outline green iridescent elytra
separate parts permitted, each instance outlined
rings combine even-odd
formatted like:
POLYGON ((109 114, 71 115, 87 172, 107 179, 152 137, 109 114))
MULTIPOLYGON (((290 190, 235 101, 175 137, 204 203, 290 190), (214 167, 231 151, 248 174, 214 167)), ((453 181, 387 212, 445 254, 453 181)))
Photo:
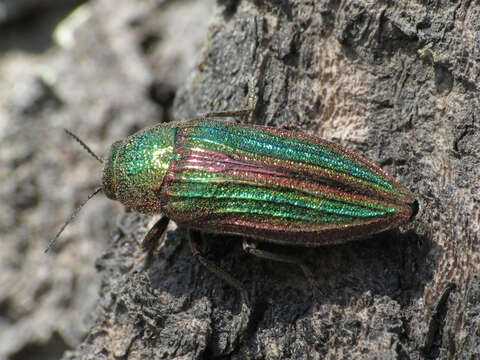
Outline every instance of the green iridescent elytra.
POLYGON ((409 190, 381 169, 364 158, 333 143, 308 135, 268 127, 240 125, 209 119, 199 119, 194 121, 163 124, 145 129, 112 145, 104 167, 103 190, 107 196, 143 213, 162 213, 180 225, 210 232, 241 235, 282 244, 313 246, 343 242, 394 228, 412 219, 418 211, 418 202, 409 190))

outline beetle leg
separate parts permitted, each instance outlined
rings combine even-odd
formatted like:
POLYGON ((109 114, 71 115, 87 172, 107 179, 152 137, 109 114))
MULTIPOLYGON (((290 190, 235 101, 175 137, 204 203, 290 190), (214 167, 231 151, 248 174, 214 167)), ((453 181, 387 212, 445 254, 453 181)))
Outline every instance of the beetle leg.
POLYGON ((247 123, 251 124, 253 120, 253 115, 257 105, 258 97, 256 93, 257 77, 253 76, 249 79, 248 84, 247 104, 247 108, 251 110, 247 115, 246 119, 244 119, 247 123))
POLYGON ((243 108, 245 109, 232 110, 209 112, 201 115, 201 117, 209 118, 222 117, 240 117, 248 115, 254 110, 250 108, 243 108))
POLYGON ((213 262, 207 259, 198 247, 200 238, 200 232, 195 230, 190 230, 189 240, 193 255, 198 259, 200 263, 217 276, 225 281, 240 292, 243 301, 248 307, 250 302, 249 301, 248 293, 246 289, 243 284, 213 262))
POLYGON ((304 274, 311 286, 314 297, 316 297, 319 293, 314 276, 311 270, 303 261, 298 258, 281 254, 278 254, 263 250, 257 248, 254 242, 252 242, 245 239, 243 241, 243 249, 249 254, 256 256, 260 258, 272 260, 286 263, 298 265, 302 270, 304 274))
POLYGON ((170 220, 167 216, 162 216, 150 229, 146 235, 142 242, 142 249, 150 251, 157 247, 160 239, 161 239, 162 235, 165 235, 168 224, 170 220))
POLYGON ((285 130, 294 131, 301 133, 302 131, 302 130, 298 125, 290 124, 283 124, 281 128, 285 130))
POLYGON ((145 262, 145 268, 148 268, 151 263, 153 256, 153 251, 157 248, 161 238, 166 235, 166 230, 170 220, 167 216, 162 216, 150 229, 144 238, 141 245, 144 250, 148 252, 145 262))
POLYGON ((205 258, 198 246, 202 236, 198 230, 189 230, 189 240, 193 255, 198 259, 200 263, 217 276, 227 282, 231 286, 238 290, 242 298, 242 307, 239 315, 240 319, 237 326, 237 332, 239 336, 237 341, 242 341, 245 335, 249 325, 251 314, 251 308, 248 293, 243 284, 213 262, 205 258))
POLYGON ((244 122, 251 123, 252 121, 253 113, 255 109, 257 104, 256 85, 256 77, 251 77, 248 82, 248 92, 247 96, 246 107, 241 109, 234 110, 230 110, 211 112, 206 113, 201 115, 201 117, 209 118, 222 117, 243 117, 244 122))

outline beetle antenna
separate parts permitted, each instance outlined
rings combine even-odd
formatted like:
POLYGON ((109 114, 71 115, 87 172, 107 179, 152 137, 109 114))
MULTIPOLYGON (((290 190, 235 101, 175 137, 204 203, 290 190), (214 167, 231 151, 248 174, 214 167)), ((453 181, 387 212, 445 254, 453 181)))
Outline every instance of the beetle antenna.
POLYGON ((64 131, 75 140, 92 156, 98 161, 101 163, 103 163, 103 159, 99 156, 94 153, 80 138, 71 132, 67 129, 64 128, 64 131))
POLYGON ((50 240, 48 244, 46 250, 45 248, 44 253, 47 253, 55 244, 57 240, 68 224, 71 223, 80 211, 83 206, 94 196, 100 192, 103 188, 104 187, 99 187, 91 193, 85 201, 78 207, 74 210, 70 217, 63 225, 57 233, 54 238, 50 240))

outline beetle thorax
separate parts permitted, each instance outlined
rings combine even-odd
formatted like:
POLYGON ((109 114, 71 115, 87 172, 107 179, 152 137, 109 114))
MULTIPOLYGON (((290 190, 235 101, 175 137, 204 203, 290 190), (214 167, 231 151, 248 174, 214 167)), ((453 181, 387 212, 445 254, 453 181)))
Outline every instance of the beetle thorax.
POLYGON ((159 125, 141 131, 123 140, 114 142, 106 159, 103 175, 104 194, 113 200, 117 200, 141 213, 156 213, 160 211, 160 205, 159 193, 165 176, 169 169, 173 157, 174 147, 174 129, 163 125, 159 125))

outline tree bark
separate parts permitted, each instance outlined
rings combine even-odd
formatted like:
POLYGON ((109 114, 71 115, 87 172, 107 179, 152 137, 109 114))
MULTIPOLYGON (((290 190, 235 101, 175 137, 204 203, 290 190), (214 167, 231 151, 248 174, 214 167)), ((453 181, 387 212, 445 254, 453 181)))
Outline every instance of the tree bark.
POLYGON ((277 126, 289 125, 331 140, 366 155, 410 187, 417 194, 423 210, 411 225, 361 241, 321 248, 299 249, 291 247, 282 250, 297 255, 312 267, 323 295, 314 299, 306 280, 295 266, 251 258, 242 253, 239 237, 203 235, 219 264, 245 284, 253 300, 247 331, 242 333, 242 306, 240 294, 197 263, 190 253, 184 229, 171 230, 147 271, 141 271, 143 255, 138 249, 139 230, 144 228, 135 221, 126 233, 114 239, 111 260, 99 263, 113 275, 105 279, 101 302, 105 310, 82 348, 82 358, 103 351, 128 358, 319 358, 415 358, 474 358, 479 355, 479 200, 479 76, 480 34, 477 29, 480 6, 472 2, 426 2, 407 5, 360 1, 329 1, 307 2, 244 1, 219 4, 220 12, 211 23, 198 65, 177 94, 174 111, 176 120, 190 119, 202 112, 243 108, 249 77, 256 76, 258 101, 253 120, 258 124, 277 126), (127 272, 118 270, 126 263, 133 264, 127 272))
MULTIPOLYGON (((478 355, 479 300, 479 156, 479 59, 478 4, 470 2, 428 2, 406 5, 359 1, 278 2, 270 1, 245 2, 220 4, 221 13, 212 21, 199 63, 176 96, 175 120, 188 119, 208 110, 226 110, 244 107, 248 79, 253 75, 257 78, 259 102, 254 115, 254 123, 275 126, 292 125, 365 154, 402 181, 417 193, 423 208, 416 221, 402 229, 344 245, 310 249, 283 249, 301 257, 312 267, 323 295, 314 299, 299 269, 293 266, 251 258, 242 253, 238 237, 204 235, 215 258, 246 285, 254 301, 247 332, 241 334, 241 296, 192 259, 183 228, 171 231, 147 272, 134 265, 127 273, 109 280, 104 289, 110 304, 86 344, 91 354, 100 344, 111 352, 120 345, 114 340, 120 338, 125 357, 205 358, 418 358, 472 358, 478 355)), ((131 242, 132 233, 116 237, 113 259, 140 265, 138 243, 131 242)))
MULTIPOLYGON (((192 119, 205 112, 243 108, 246 102, 247 84, 252 75, 256 80, 258 101, 252 122, 277 127, 287 126, 328 139, 366 156, 410 188, 420 201, 421 210, 413 222, 396 230, 341 245, 312 248, 264 245, 269 249, 300 257, 312 270, 322 294, 313 297, 308 281, 296 266, 250 257, 243 252, 240 237, 203 234, 206 250, 219 265, 246 285, 251 301, 251 313, 246 312, 239 293, 199 264, 191 254, 187 231, 172 224, 166 237, 146 266, 147 255, 139 246, 153 219, 132 212, 124 213, 106 251, 95 264, 102 278, 95 323, 80 347, 65 354, 63 359, 157 359, 245 358, 268 359, 480 359, 480 244, 479 239, 480 207, 480 4, 473 1, 372 2, 359 0, 339 1, 219 1, 200 55, 176 94, 172 117, 167 102, 161 104, 163 121, 192 119)), ((140 62, 146 61, 156 84, 176 85, 150 52, 139 52, 140 62)), ((137 19, 134 28, 148 29, 154 20, 147 16, 137 19)), ((162 38, 153 28, 146 39, 162 38)), ((145 96, 164 92, 153 86, 145 96)))

